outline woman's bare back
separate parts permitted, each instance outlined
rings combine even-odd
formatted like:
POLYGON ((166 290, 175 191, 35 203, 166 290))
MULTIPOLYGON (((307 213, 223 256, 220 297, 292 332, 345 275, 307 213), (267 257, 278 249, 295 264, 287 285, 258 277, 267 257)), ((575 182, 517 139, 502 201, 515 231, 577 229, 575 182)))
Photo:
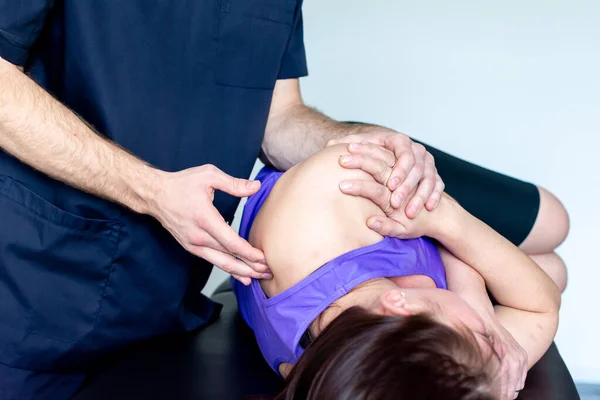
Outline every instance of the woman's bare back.
POLYGON ((273 296, 298 282, 327 262, 351 250, 378 242, 383 238, 366 226, 366 221, 370 216, 383 214, 379 207, 367 199, 345 195, 339 189, 339 182, 345 179, 356 179, 373 180, 372 176, 360 170, 343 169, 338 162, 339 156, 347 154, 345 145, 337 145, 327 148, 283 174, 272 190, 254 221, 250 234, 250 243, 264 252, 267 263, 273 272, 274 277, 273 281, 261 281, 262 286, 268 296, 273 296))

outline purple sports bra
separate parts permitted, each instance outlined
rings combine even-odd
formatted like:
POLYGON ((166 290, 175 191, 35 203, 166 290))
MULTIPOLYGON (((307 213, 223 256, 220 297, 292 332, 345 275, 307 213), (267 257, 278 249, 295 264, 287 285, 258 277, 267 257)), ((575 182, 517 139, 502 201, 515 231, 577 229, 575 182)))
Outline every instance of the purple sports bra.
MULTIPOLYGON (((257 280, 253 280, 249 286, 245 286, 236 280, 232 281, 241 314, 247 324, 252 328, 261 351, 268 364, 279 374, 278 367, 281 362, 295 363, 303 351, 300 341, 312 321, 335 301, 363 282, 380 277, 394 277, 421 274, 431 277, 439 288, 447 289, 445 271, 438 251, 430 241, 424 238, 406 240, 386 237, 380 242, 348 252, 330 261, 315 271, 300 282, 271 298, 267 298, 257 280)), ((262 184, 259 191, 250 197, 245 205, 240 227, 240 235, 247 240, 252 224, 262 205, 282 173, 266 167, 259 172, 257 178, 262 184)))

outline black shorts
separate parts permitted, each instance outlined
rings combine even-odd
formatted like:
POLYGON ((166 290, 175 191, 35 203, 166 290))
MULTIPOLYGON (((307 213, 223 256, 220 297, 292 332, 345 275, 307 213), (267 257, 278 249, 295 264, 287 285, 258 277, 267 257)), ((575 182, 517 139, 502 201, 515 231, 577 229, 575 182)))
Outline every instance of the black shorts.
POLYGON ((538 214, 540 203, 540 194, 536 186, 484 168, 457 158, 421 142, 434 157, 437 169, 446 186, 445 191, 459 202, 470 213, 490 226, 517 246, 523 242, 532 229, 538 214))

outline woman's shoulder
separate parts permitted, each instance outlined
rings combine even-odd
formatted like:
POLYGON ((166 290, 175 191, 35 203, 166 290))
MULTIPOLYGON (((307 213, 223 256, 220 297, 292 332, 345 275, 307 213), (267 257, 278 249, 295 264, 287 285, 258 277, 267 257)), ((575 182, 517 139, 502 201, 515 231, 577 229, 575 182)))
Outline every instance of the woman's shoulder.
POLYGON ((382 238, 366 226, 366 221, 370 216, 382 214, 381 210, 373 203, 367 199, 345 195, 339 190, 339 182, 345 179, 374 179, 361 170, 350 170, 342 168, 339 164, 339 156, 348 154, 344 145, 330 146, 286 172, 277 180, 257 215, 252 226, 249 238, 251 244, 263 250, 268 264, 278 279, 286 279, 282 287, 299 281, 328 261, 351 250, 377 242, 382 238))

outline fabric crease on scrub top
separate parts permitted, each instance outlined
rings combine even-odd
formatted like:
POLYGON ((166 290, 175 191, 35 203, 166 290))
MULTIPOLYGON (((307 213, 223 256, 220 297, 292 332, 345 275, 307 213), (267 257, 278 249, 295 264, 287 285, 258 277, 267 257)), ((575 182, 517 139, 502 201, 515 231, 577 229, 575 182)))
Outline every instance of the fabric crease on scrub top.
MULTIPOLYGON (((311 322, 337 299, 343 296, 359 284, 375 278, 421 274, 431 277, 438 288, 447 289, 445 271, 439 253, 433 243, 424 238, 406 240, 386 237, 380 242, 348 252, 328 262, 300 282, 271 298, 267 298, 258 280, 253 280, 249 286, 245 286, 232 278, 233 285, 241 315, 253 331, 263 356, 274 371, 278 372, 278 365, 283 362, 295 363, 304 350, 300 343, 311 322)), ((256 179, 261 181, 261 189, 249 198, 245 206, 240 227, 240 234, 243 238, 248 239, 252 224, 262 205, 282 173, 266 167, 261 170, 256 179)))

